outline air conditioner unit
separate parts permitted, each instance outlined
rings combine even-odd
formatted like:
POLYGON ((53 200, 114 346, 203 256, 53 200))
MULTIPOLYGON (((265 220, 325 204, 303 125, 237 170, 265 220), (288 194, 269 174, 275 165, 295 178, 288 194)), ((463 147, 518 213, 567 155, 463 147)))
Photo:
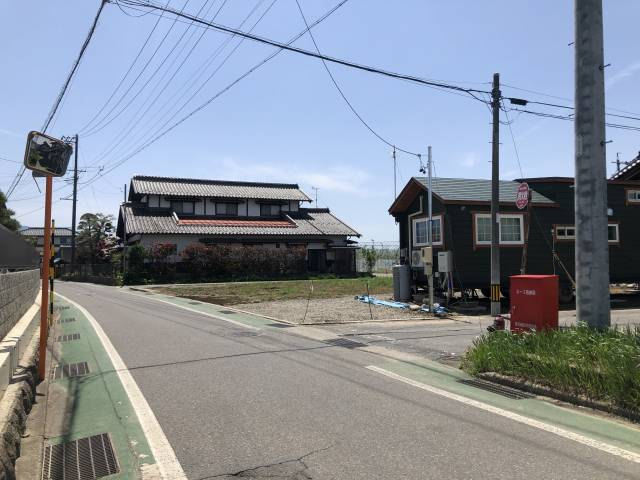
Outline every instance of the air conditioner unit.
POLYGON ((424 265, 422 258, 422 252, 419 250, 413 250, 411 253, 411 266, 415 268, 422 268, 424 265))

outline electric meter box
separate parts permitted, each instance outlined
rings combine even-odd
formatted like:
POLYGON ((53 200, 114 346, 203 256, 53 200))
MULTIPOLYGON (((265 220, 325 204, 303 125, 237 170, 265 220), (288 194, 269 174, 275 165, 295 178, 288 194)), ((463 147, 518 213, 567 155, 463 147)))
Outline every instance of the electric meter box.
POLYGON ((423 247, 421 250, 421 255, 423 264, 426 265, 432 265, 433 263, 433 251, 432 247, 423 247))
POLYGON ((453 260, 451 251, 442 251, 438 253, 437 257, 438 263, 438 273, 448 273, 453 272, 453 260))

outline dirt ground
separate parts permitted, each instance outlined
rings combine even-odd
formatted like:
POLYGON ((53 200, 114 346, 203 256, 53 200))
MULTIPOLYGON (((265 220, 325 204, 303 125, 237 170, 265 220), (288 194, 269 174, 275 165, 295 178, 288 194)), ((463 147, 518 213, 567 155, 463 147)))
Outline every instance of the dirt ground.
POLYGON ((371 310, 368 304, 357 301, 352 295, 328 299, 313 299, 309 302, 302 299, 255 303, 235 304, 234 308, 275 318, 295 323, 334 323, 401 320, 414 320, 431 318, 424 312, 412 312, 408 310, 375 305, 371 305, 371 310))

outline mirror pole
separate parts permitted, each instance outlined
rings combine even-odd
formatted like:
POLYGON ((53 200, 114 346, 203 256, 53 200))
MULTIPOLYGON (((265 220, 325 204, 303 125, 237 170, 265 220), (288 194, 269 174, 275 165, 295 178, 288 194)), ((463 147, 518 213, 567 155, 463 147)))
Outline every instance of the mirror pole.
POLYGON ((46 178, 45 201, 44 236, 43 241, 43 252, 41 262, 41 275, 42 279, 41 292, 40 317, 40 336, 39 353, 38 372, 41 380, 45 380, 46 376, 46 350, 48 335, 48 319, 49 287, 49 278, 50 272, 49 261, 51 254, 51 239, 52 195, 52 176, 47 174, 46 178))

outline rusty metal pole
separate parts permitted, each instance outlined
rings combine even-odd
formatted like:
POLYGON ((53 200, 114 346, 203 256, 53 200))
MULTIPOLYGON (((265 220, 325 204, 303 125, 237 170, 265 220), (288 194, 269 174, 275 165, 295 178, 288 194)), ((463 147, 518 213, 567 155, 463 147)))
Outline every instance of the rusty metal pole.
POLYGON ((39 360, 38 371, 40 379, 44 380, 46 376, 46 350, 48 334, 48 314, 49 292, 49 276, 50 272, 49 261, 51 253, 51 244, 50 240, 51 236, 52 184, 52 176, 46 176, 45 205, 44 233, 43 250, 41 266, 41 285, 40 328, 39 360))

